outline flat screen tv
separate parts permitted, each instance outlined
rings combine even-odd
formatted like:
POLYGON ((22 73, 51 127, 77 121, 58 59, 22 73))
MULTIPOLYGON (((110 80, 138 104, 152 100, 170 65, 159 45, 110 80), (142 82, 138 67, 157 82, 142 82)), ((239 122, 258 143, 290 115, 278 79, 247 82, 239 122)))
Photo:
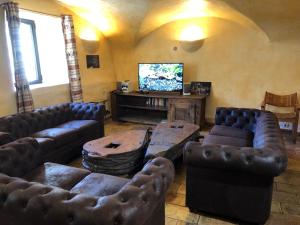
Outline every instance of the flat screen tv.
POLYGON ((177 92, 182 91, 183 87, 183 77, 184 67, 183 63, 138 63, 138 67, 139 91, 152 91, 173 92, 177 92))

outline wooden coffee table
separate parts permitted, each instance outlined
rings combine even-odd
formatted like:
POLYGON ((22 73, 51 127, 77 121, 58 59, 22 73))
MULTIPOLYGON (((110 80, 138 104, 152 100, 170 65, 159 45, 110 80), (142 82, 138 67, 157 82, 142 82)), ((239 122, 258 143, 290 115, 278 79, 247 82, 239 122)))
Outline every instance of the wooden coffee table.
POLYGON ((105 173, 113 175, 120 175, 131 174, 136 171, 145 162, 152 158, 160 156, 173 160, 174 160, 183 154, 183 148, 187 141, 197 139, 199 132, 199 126, 189 123, 181 121, 170 123, 162 123, 157 125, 153 132, 149 146, 149 134, 148 130, 132 130, 125 132, 117 133, 98 139, 89 142, 84 145, 82 153, 83 157, 83 162, 82 160, 83 167, 93 172, 105 173), (148 147, 145 155, 145 149, 148 144, 148 147))
POLYGON ((83 167, 93 172, 106 173, 106 174, 117 175, 131 174, 143 164, 144 152, 144 147, 148 144, 149 136, 147 130, 131 130, 129 131, 120 133, 116 133, 105 137, 88 142, 83 146, 83 152, 82 150, 83 158, 83 167))
POLYGON ((197 125, 189 123, 182 121, 177 121, 175 122, 161 123, 157 125, 152 134, 150 143, 147 149, 145 157, 146 160, 159 156, 167 158, 171 160, 174 160, 179 157, 183 154, 183 148, 185 144, 189 141, 196 140, 199 136, 200 127, 197 125))

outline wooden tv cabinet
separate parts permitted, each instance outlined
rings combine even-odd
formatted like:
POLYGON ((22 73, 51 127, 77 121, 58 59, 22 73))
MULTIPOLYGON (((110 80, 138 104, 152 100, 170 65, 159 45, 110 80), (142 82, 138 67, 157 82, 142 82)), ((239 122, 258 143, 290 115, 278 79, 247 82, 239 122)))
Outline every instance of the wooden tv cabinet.
POLYGON ((199 125, 201 129, 205 124, 205 113, 206 95, 195 95, 185 96, 177 94, 163 93, 151 93, 147 94, 136 92, 126 93, 117 91, 111 92, 111 103, 112 117, 113 121, 122 121, 149 124, 153 125, 165 120, 165 121, 172 122, 177 120, 181 120, 193 123, 199 125))

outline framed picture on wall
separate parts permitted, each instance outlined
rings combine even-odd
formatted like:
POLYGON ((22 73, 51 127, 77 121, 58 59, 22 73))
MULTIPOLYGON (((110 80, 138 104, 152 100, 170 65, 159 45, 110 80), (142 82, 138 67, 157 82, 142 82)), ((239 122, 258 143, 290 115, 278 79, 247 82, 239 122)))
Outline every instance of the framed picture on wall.
POLYGON ((86 55, 86 59, 87 67, 88 69, 93 68, 100 68, 100 64, 99 55, 86 55))
POLYGON ((191 82, 191 93, 195 95, 204 95, 209 96, 211 91, 211 82, 191 82))

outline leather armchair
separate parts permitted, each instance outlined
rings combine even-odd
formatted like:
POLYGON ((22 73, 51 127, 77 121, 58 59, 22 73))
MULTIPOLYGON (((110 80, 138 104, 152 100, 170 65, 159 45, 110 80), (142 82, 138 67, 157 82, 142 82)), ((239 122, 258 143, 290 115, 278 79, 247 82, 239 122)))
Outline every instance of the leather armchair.
POLYGON ((226 217, 253 223, 262 223, 266 221, 269 215, 271 206, 273 178, 281 174, 287 168, 287 156, 277 120, 273 113, 249 109, 223 108, 218 108, 216 112, 215 126, 210 133, 204 140, 204 145, 196 142, 190 142, 185 146, 184 155, 184 161, 187 166, 187 206, 193 211, 203 211, 226 217), (236 144, 241 139, 237 136, 244 136, 244 138, 250 140, 236 144))

